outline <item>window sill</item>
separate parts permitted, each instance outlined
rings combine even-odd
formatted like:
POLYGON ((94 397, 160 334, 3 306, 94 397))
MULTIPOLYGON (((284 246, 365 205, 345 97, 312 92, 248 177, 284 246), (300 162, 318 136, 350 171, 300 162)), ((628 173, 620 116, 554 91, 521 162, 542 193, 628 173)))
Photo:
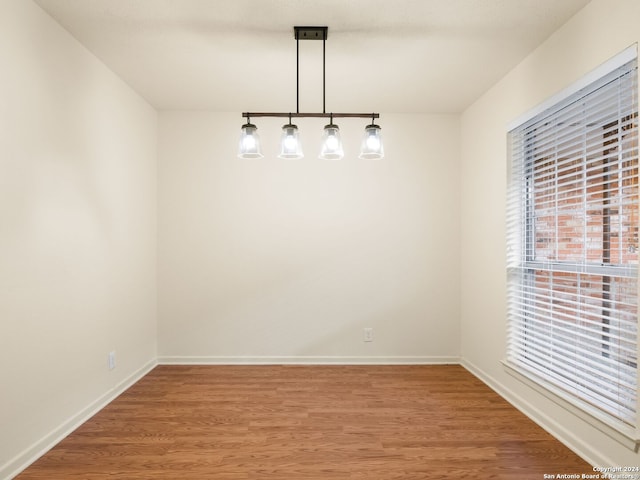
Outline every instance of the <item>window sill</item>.
POLYGON ((503 359, 502 363, 507 373, 563 408, 615 440, 634 452, 638 452, 640 445, 640 433, 638 430, 616 421, 584 402, 575 399, 575 403, 564 398, 564 392, 543 379, 503 359))

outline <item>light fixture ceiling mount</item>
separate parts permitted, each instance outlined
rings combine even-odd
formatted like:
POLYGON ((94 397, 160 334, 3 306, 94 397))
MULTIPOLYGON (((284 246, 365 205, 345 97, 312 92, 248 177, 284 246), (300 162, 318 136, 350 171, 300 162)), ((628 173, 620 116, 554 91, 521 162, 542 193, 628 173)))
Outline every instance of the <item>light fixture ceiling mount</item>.
POLYGON ((297 126, 292 123, 292 118, 329 118, 329 123, 324 128, 323 141, 319 158, 336 160, 341 159, 344 155, 340 138, 339 127, 333 123, 333 118, 371 118, 372 123, 366 126, 359 158, 368 159, 378 159, 383 158, 384 154, 380 132, 380 127, 374 123, 375 119, 380 117, 379 113, 346 113, 326 112, 326 42, 328 35, 328 26, 294 26, 294 35, 296 42, 296 112, 245 112, 241 115, 248 120, 242 127, 239 145, 238 158, 258 158, 262 157, 256 126, 250 122, 250 118, 266 117, 289 118, 288 123, 283 126, 279 158, 299 159, 303 157, 297 126), (299 105, 299 40, 321 40, 323 44, 323 91, 322 96, 323 112, 300 112, 299 105))

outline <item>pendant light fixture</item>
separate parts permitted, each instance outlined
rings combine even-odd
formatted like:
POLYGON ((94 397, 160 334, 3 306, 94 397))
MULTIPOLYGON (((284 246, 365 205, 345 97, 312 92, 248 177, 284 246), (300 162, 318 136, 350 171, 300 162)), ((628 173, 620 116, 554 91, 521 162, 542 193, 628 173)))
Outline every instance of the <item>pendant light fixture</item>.
POLYGON ((384 157, 384 150, 383 146, 380 126, 373 123, 373 117, 372 119, 372 124, 366 126, 364 135, 361 146, 359 158, 364 159, 380 159, 384 157))
POLYGON ((279 158, 288 159, 298 159, 303 158, 303 154, 297 126, 291 123, 291 114, 289 117, 289 123, 284 125, 282 129, 282 133, 280 145, 280 151, 279 158))
POLYGON ((257 132, 257 128, 254 124, 250 124, 250 120, 247 116, 247 123, 242 126, 239 143, 238 157, 246 159, 259 158, 263 157, 260 147, 260 141, 257 132))
POLYGON ((324 128, 319 158, 329 160, 339 160, 343 158, 344 154, 339 127, 333 123, 333 118, 372 118, 372 123, 366 126, 359 159, 378 159, 383 158, 384 154, 380 132, 380 127, 374 123, 375 119, 380 117, 379 113, 327 113, 325 108, 326 78, 325 70, 326 60, 326 42, 328 34, 328 26, 294 26, 294 34, 296 41, 296 113, 246 112, 241 115, 247 119, 247 123, 242 126, 238 157, 243 158, 262 158, 256 125, 250 123, 250 117, 288 117, 289 121, 282 129, 279 158, 290 159, 299 159, 303 157, 298 127, 292 123, 292 118, 329 118, 329 123, 324 128), (319 113, 301 113, 299 109, 299 40, 323 40, 323 111, 319 113))
POLYGON ((320 159, 331 160, 339 160, 343 158, 344 154, 339 128, 337 125, 333 124, 333 119, 331 114, 330 117, 330 123, 324 127, 324 131, 322 139, 321 150, 319 157, 320 159))

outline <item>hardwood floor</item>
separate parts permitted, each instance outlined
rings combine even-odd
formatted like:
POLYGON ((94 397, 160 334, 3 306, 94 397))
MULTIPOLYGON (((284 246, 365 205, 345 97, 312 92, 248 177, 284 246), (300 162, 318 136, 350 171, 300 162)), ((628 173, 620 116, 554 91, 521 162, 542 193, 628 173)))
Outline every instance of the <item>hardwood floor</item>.
POLYGON ((43 479, 182 479, 187 480, 210 479, 329 479, 406 480, 459 478, 482 479, 542 479, 544 474, 593 473, 591 467, 509 404, 460 366, 159 366, 18 476, 18 480, 43 479))

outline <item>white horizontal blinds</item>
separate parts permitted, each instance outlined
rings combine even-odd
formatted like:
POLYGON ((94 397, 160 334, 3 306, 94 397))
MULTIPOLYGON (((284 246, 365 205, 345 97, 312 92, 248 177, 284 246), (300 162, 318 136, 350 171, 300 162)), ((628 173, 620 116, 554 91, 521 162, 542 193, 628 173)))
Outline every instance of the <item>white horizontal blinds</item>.
POLYGON ((633 60, 599 79, 550 109, 539 114, 509 133, 511 164, 507 217, 508 229, 509 318, 508 361, 561 389, 578 404, 585 402, 629 426, 636 427, 637 371, 638 225, 639 221, 638 174, 637 65, 633 60))

